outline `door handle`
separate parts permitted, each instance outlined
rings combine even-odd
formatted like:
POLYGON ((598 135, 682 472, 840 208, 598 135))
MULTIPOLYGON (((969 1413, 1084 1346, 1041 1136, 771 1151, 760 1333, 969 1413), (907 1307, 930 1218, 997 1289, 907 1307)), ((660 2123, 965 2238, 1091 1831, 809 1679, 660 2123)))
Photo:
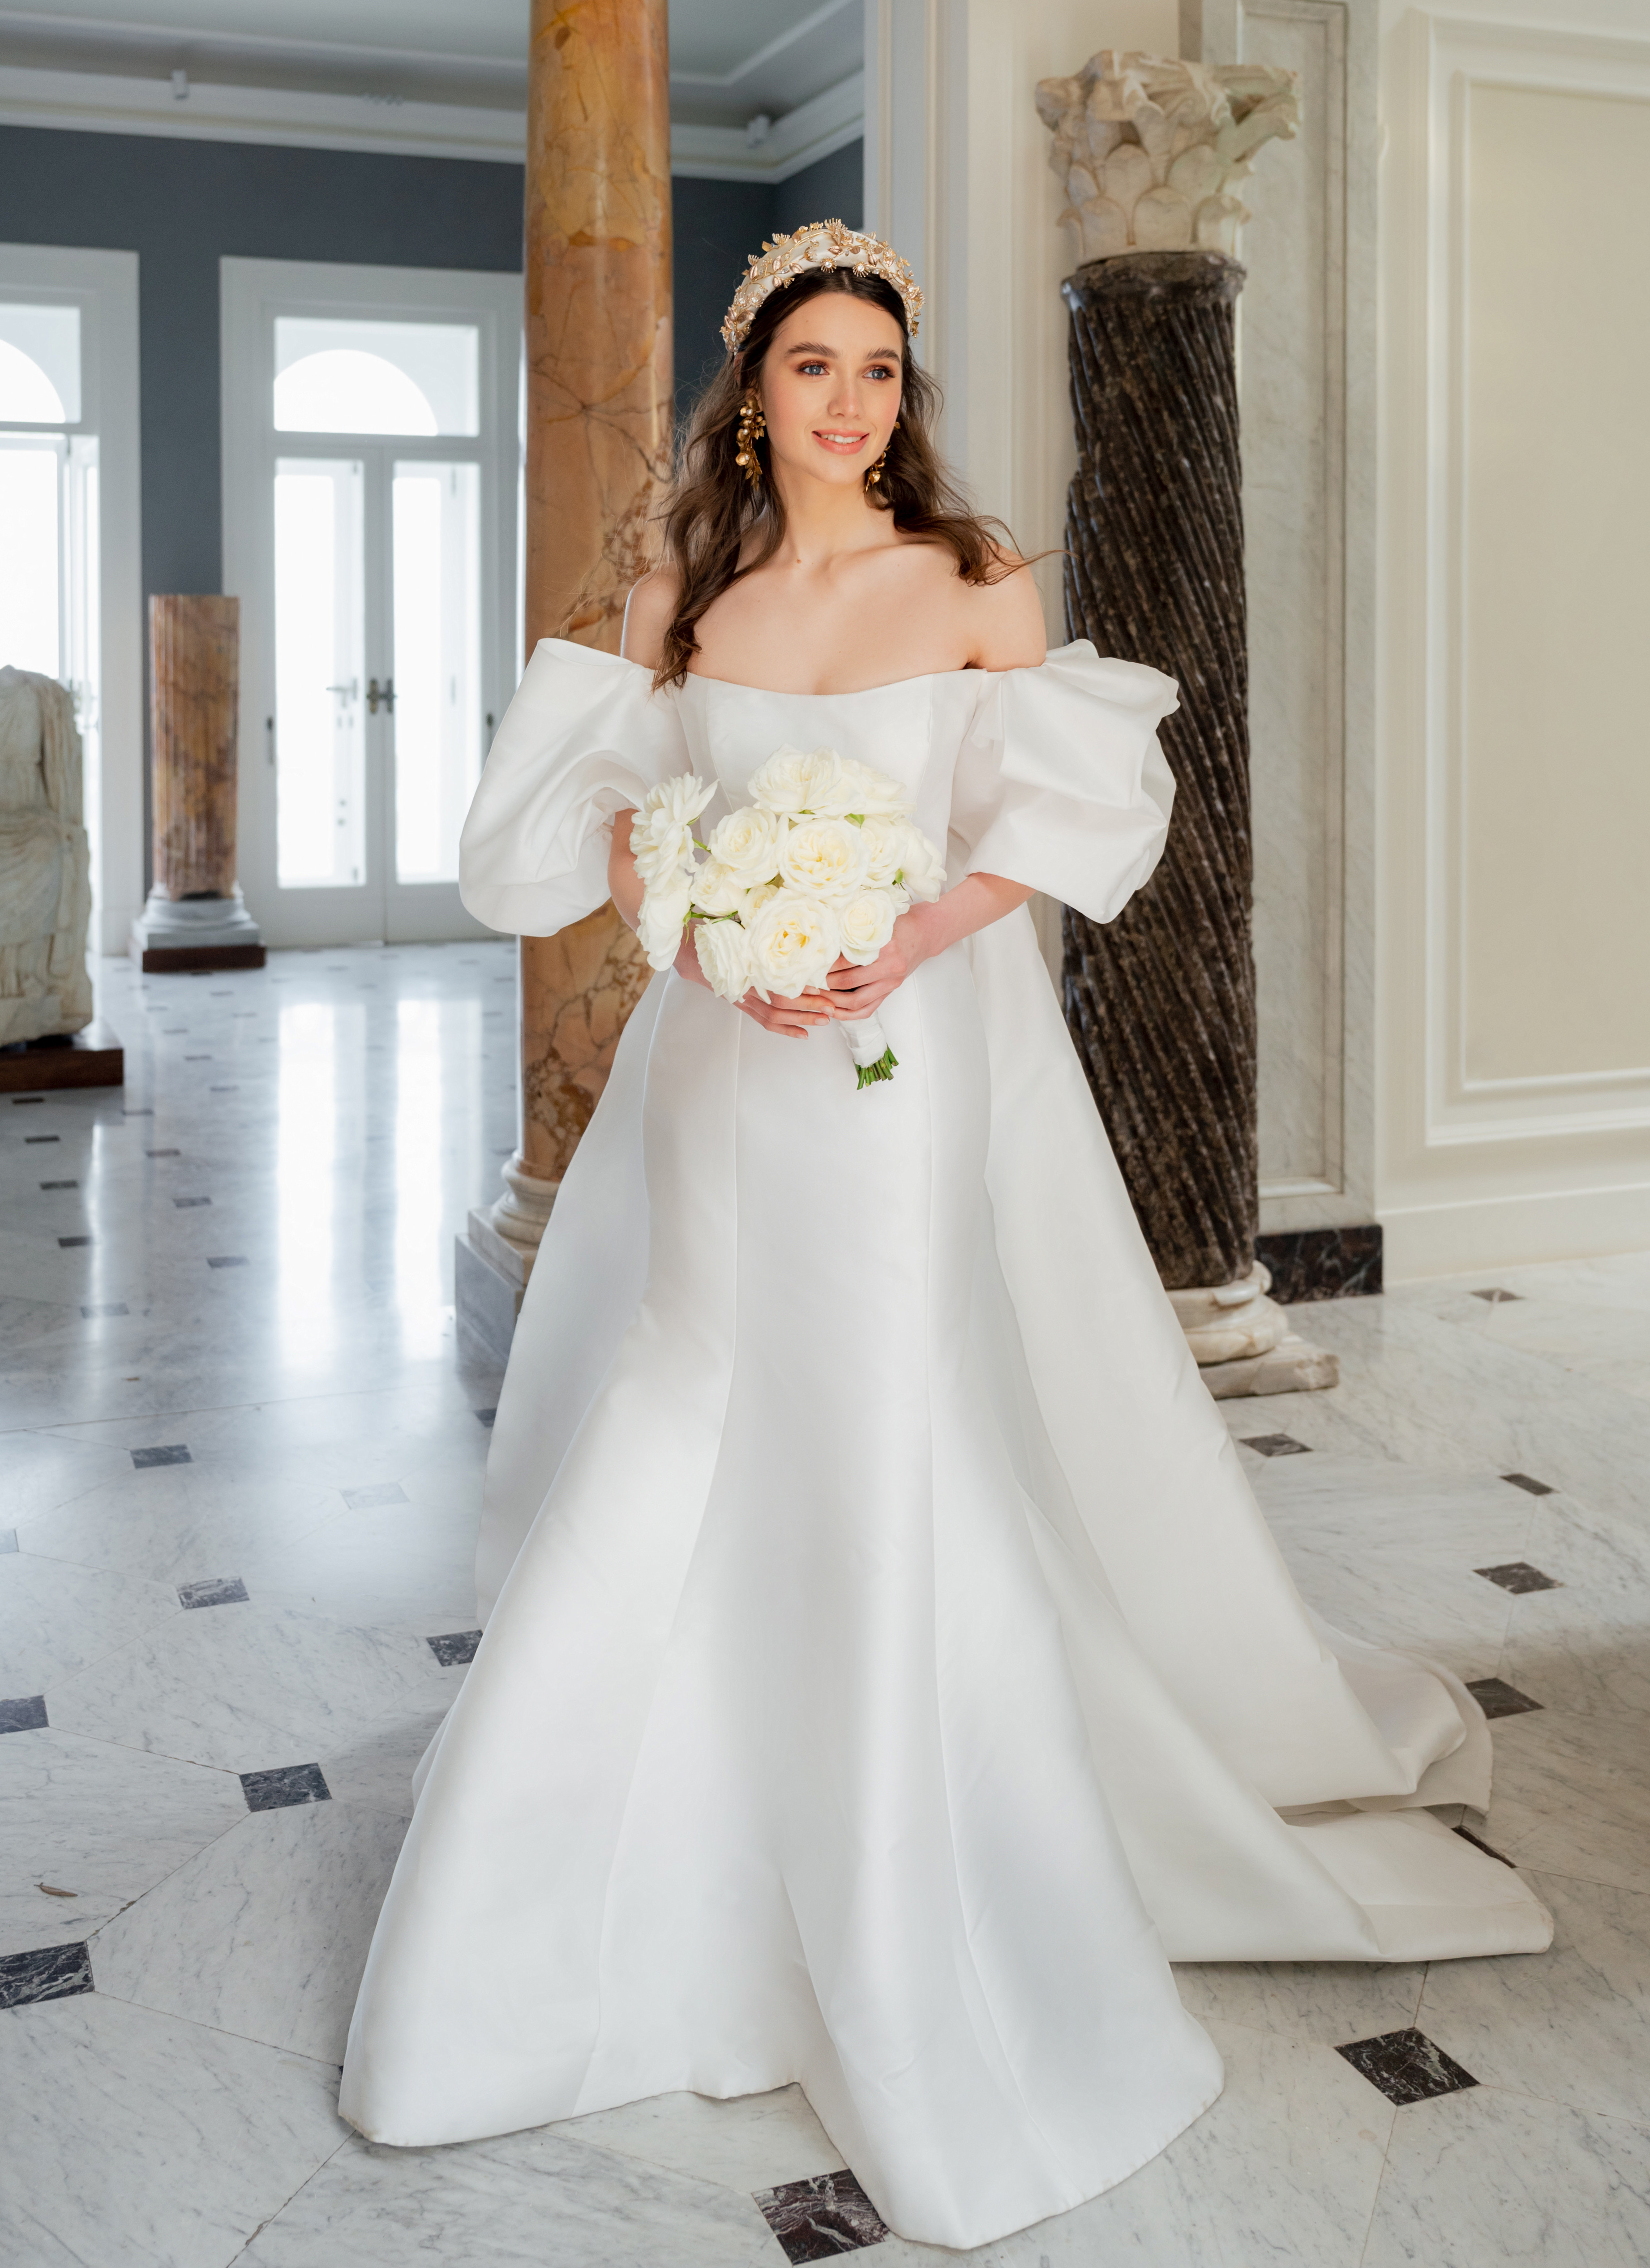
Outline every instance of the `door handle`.
POLYGON ((325 689, 345 696, 351 700, 357 698, 359 694, 358 680, 353 679, 347 683, 328 685, 325 689))
POLYGON ((369 713, 376 714, 380 704, 393 715, 394 707, 394 692, 393 678, 387 678, 381 687, 376 678, 371 678, 368 682, 367 701, 369 713))

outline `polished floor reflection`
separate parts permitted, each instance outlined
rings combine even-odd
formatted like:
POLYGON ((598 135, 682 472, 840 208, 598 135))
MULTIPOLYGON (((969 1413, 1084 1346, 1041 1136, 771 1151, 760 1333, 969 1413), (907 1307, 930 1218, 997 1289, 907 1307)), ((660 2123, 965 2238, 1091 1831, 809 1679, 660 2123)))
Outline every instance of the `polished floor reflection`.
MULTIPOLYGON (((490 1195, 514 1125, 513 955, 505 944, 275 955, 266 973, 144 980, 106 964, 101 1006, 128 1046, 127 1092, 0 1100, 0 2088, 7 2144, 0 2261, 99 2268, 367 2268, 554 2261, 558 2268, 725 2268, 869 2250, 885 2263, 947 2258, 888 2236, 796 2089, 727 2105, 674 2096, 546 2130, 448 2150, 377 2151, 336 2120, 336 2068, 361 1961, 409 1810, 409 1776, 474 1652, 473 1534, 497 1376, 454 1341, 451 1246, 468 1207, 490 1195)), ((1226 2058, 1225 2096, 1162 2156, 1106 2198, 978 2255, 991 2268, 1248 2268, 1260 2261, 1312 2268, 1639 2268, 1650 2242, 1650 1255, 1482 1276, 1313 1307, 1306 1328, 1342 1358, 1335 1392, 1222 1405, 1301 1588, 1336 1623, 1446 1661, 1475 1683, 1495 1718, 1498 1787, 1491 1812, 1457 1823, 1530 1875, 1558 1922, 1551 1954, 1498 1962, 1183 1968, 1181 1987, 1226 2058)))

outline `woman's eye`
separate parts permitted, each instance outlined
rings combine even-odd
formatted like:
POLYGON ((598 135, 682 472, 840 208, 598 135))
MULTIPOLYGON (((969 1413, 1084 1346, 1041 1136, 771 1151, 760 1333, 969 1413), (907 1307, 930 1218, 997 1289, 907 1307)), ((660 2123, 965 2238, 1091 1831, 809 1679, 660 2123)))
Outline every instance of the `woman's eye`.
POLYGON ((867 369, 866 377, 885 379, 893 377, 894 372, 891 367, 884 365, 873 365, 867 369))
POLYGON ((808 375, 825 374, 828 366, 821 362, 808 361, 799 366, 800 374, 808 375))

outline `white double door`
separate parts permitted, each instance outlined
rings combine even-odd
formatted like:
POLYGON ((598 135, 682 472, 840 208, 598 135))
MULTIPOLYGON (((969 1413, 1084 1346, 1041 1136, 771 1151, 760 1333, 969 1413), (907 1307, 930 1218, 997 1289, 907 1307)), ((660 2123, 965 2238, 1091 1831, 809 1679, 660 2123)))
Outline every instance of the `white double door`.
POLYGON ((309 946, 481 936, 457 895, 458 836, 495 722, 515 683, 517 430, 519 284, 516 277, 225 261, 225 586, 242 598, 239 874, 249 908, 272 945, 309 946))

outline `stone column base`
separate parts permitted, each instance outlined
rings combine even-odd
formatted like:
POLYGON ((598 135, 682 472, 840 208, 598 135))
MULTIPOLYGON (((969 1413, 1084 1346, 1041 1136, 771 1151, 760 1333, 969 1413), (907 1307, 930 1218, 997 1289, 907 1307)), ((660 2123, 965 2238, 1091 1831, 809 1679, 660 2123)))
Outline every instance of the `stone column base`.
POLYGON ((1272 1278, 1265 1263, 1256 1261, 1247 1278, 1213 1289, 1172 1290, 1169 1295, 1204 1381, 1215 1398, 1320 1389, 1338 1384, 1338 1358, 1310 1344, 1293 1330, 1285 1310, 1267 1296, 1272 1278))
POLYGON ((1263 1354, 1200 1366, 1200 1375, 1215 1399, 1315 1390, 1334 1387, 1339 1383, 1338 1357, 1289 1330, 1277 1345, 1263 1354))
POLYGON ((266 957, 261 932, 245 907, 240 885, 235 884, 232 896, 173 900, 158 886, 151 891, 143 913, 132 923, 129 952, 144 973, 263 968, 266 957))
POLYGON ((518 1153, 502 1171, 506 1190, 492 1206, 469 1211, 466 1233, 455 1240, 455 1313, 458 1320, 501 1365, 507 1361, 516 1323, 541 1240, 560 1183, 542 1182, 527 1172, 518 1153))

